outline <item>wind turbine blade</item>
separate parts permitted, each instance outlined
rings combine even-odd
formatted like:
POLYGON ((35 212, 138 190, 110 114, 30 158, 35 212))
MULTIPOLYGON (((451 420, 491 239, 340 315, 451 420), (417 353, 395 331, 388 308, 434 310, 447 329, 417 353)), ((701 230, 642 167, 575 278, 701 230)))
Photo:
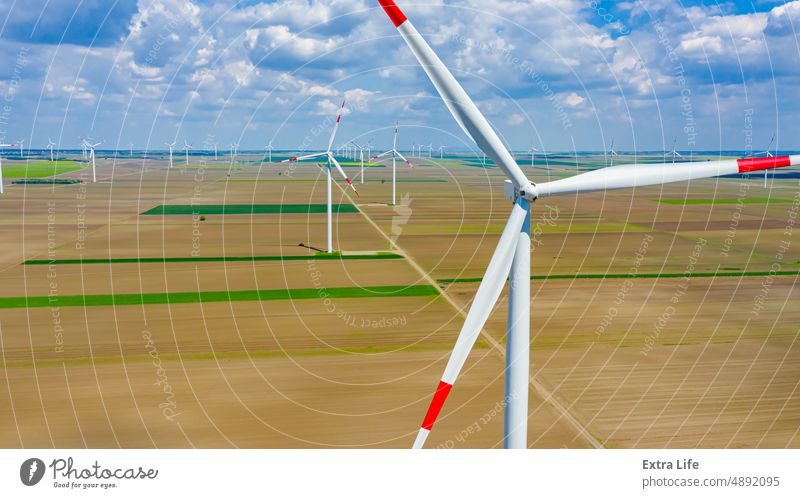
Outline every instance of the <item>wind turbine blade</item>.
POLYGON ((319 157, 328 155, 327 154, 327 152, 320 152, 322 153, 317 153, 294 157, 284 160, 279 161, 279 163, 293 162, 308 159, 319 157))
POLYGON ((693 162, 610 166, 556 181, 541 183, 536 185, 539 197, 572 194, 584 192, 600 191, 623 188, 631 188, 742 173, 774 168, 791 166, 800 164, 800 155, 758 158, 748 158, 731 160, 704 162, 693 162))
POLYGON ((345 104, 346 101, 343 100, 341 107, 337 116, 337 118, 332 131, 327 148, 327 151, 330 152, 334 141, 335 137, 340 121, 345 104))
POLYGON ((411 23, 392 0, 379 0, 379 2, 420 63, 457 122, 466 133, 504 172, 517 188, 527 187, 530 183, 488 122, 451 73, 411 23))
POLYGON ((392 150, 389 150, 377 155, 373 156, 373 158, 378 158, 386 156, 392 153, 392 150))
POLYGON ((395 150, 395 154, 406 163, 413 168, 413 164, 409 161, 399 152, 395 150))
POLYGON ((343 170, 341 166, 331 153, 327 153, 329 158, 346 181, 356 194, 359 195, 355 187, 347 176, 343 170))
POLYGON ((519 203, 515 203, 505 227, 470 308, 444 372, 421 426, 419 433, 413 447, 421 448, 434 424, 443 405, 485 323, 490 315, 504 286, 510 270, 520 231, 526 217, 527 212, 519 203))

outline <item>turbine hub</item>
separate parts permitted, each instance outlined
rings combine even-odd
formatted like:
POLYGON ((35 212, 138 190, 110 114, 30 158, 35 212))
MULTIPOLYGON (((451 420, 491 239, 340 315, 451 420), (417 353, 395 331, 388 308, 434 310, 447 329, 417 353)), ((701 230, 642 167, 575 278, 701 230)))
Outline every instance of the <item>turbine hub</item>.
POLYGON ((522 188, 517 189, 510 180, 506 179, 504 182, 504 196, 512 202, 516 202, 520 197, 532 203, 538 198, 538 189, 534 183, 530 182, 522 188))

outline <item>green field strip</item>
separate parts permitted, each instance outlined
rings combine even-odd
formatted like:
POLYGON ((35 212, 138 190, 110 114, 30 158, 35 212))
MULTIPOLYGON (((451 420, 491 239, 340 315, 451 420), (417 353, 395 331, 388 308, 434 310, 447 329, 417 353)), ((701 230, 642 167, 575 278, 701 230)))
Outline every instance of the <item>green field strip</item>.
POLYGON ((26 260, 23 265, 80 264, 132 264, 171 263, 204 262, 241 262, 274 261, 321 260, 367 260, 404 259, 401 255, 393 253, 359 254, 349 255, 320 253, 322 254, 283 256, 240 256, 218 257, 173 257, 151 258, 108 258, 41 260, 26 260))
POLYGON ((702 205, 725 204, 736 204, 740 203, 745 204, 791 204, 794 200, 781 198, 751 197, 740 198, 708 198, 670 199, 671 198, 657 200, 659 203, 671 205, 702 205))
MULTIPOLYGON (((250 204, 206 205, 177 204, 175 205, 159 205, 140 214, 145 215, 221 215, 260 214, 302 214, 327 213, 327 204, 250 204)), ((358 213, 356 207, 351 204, 332 204, 333 213, 358 213)))
POLYGON ((292 289, 251 290, 235 291, 213 291, 131 294, 84 295, 54 296, 4 297, 0 298, 0 308, 68 307, 145 305, 150 304, 173 304, 248 301, 319 299, 323 293, 325 298, 363 298, 437 296, 438 292, 435 287, 427 285, 415 285, 413 286, 390 286, 292 289))
MULTIPOLYGON (((566 274, 544 275, 533 275, 530 280, 548 280, 552 279, 556 280, 560 279, 564 280, 577 279, 621 279, 634 278, 647 279, 670 278, 681 278, 685 277, 694 278, 740 277, 761 276, 793 276, 800 275, 800 270, 794 271, 750 271, 728 272, 697 272, 688 274, 680 273, 668 273, 610 274, 586 274, 570 275, 566 274)), ((458 283, 472 283, 481 281, 483 277, 466 277, 468 278, 438 279, 436 281, 443 284, 458 283)))
POLYGON ((3 166, 3 176, 10 178, 43 178, 87 168, 88 164, 80 163, 73 161, 52 161, 7 161, 3 166))

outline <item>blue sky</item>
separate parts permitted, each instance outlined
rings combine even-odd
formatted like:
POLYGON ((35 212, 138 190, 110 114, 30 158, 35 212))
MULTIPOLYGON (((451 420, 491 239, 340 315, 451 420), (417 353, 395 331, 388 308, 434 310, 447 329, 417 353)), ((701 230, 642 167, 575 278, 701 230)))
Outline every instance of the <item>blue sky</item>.
MULTIPOLYGON (((64 148, 77 148, 79 135, 105 141, 112 147, 163 148, 164 141, 187 140, 197 147, 240 142, 242 148, 260 148, 270 141, 278 148, 324 148, 332 116, 343 97, 349 104, 339 137, 389 145, 394 121, 401 122, 401 146, 409 149, 412 143, 447 144, 451 149, 471 147, 376 1, 351 0, 247 2, 166 0, 29 0, 25 2, 2 0, 0 4, 0 46, 5 62, 0 69, 0 139, 44 146, 50 137, 64 148)), ((640 0, 618 2, 573 0, 424 2, 402 1, 398 3, 469 92, 506 142, 514 149, 601 150, 613 139, 617 150, 648 150, 670 148, 674 138, 681 150, 763 149, 775 131, 780 149, 800 149, 800 41, 800 1, 733 2, 640 0)))

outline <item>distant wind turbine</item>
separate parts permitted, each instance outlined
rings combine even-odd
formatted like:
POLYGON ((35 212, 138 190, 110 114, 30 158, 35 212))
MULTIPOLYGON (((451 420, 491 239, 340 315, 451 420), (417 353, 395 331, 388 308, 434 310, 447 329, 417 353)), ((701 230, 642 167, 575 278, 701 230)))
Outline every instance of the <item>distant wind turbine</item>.
POLYGON ((379 155, 375 156, 376 159, 390 154, 392 159, 392 205, 396 205, 396 158, 398 157, 411 166, 411 164, 397 149, 398 127, 396 123, 394 131, 393 145, 391 149, 379 155))
POLYGON ((614 156, 618 155, 614 148, 614 141, 615 139, 616 138, 612 137, 610 149, 605 153, 606 157, 610 157, 610 164, 608 160, 608 159, 605 161, 611 166, 613 166, 614 156))
POLYGON ((89 156, 91 160, 92 164, 92 179, 93 183, 96 183, 96 173, 95 152, 95 148, 103 143, 102 141, 93 144, 89 142, 85 142, 85 146, 89 149, 89 156))
MULTIPOLYGON (((770 150, 771 147, 774 142, 776 134, 774 132, 770 141, 765 150, 752 155, 756 156, 774 157, 770 150)), ((767 180, 768 170, 764 169, 764 187, 767 188, 767 180)))
POLYGON ((50 159, 52 163, 54 161, 53 148, 53 147, 55 144, 49 137, 48 140, 48 147, 50 154, 50 159))
POLYGON ((185 152, 185 167, 186 169, 189 165, 189 150, 193 148, 185 139, 183 149, 185 152))
POLYGON ((176 143, 174 140, 172 143, 165 143, 165 145, 167 145, 169 152, 169 168, 171 169, 173 166, 173 150, 176 143))
POLYGON ((343 101, 336 120, 326 148, 325 152, 315 153, 294 157, 281 161, 281 163, 292 162, 315 158, 324 158, 328 161, 326 165, 319 165, 326 169, 327 177, 327 252, 332 254, 333 250, 332 223, 333 216, 332 199, 332 177, 331 170, 333 165, 345 179, 348 185, 358 194, 357 190, 345 173, 338 161, 335 158, 332 150, 335 137, 345 105, 343 101))
POLYGON ((531 167, 534 167, 535 157, 535 153, 538 152, 538 149, 532 146, 527 152, 531 154, 531 167))
MULTIPOLYGON (((0 155, 0 194, 4 193, 3 181, 2 172, 2 155, 0 155)), ((0 147, 12 147, 17 145, 15 144, 10 144, 0 143, 0 147)))
POLYGON ((676 145, 677 137, 675 137, 673 141, 673 146, 672 150, 664 154, 664 157, 671 156, 672 158, 672 162, 674 165, 676 157, 683 157, 676 149, 676 145))

